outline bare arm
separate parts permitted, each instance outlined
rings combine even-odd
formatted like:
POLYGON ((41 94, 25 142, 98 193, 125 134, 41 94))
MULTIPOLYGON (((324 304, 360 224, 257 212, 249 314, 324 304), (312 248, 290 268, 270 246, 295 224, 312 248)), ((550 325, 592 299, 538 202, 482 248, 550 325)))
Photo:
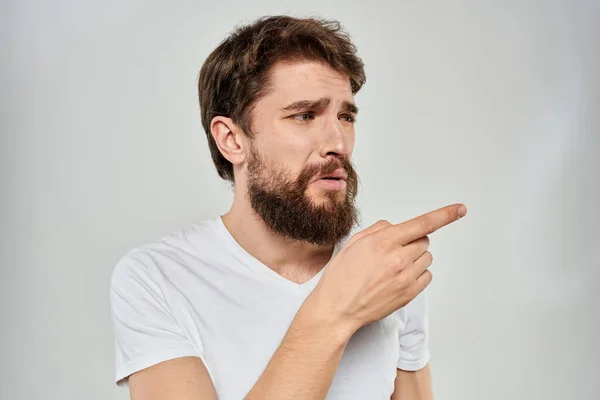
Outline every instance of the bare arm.
POLYGON ((249 400, 268 399, 324 399, 328 392, 344 350, 354 331, 352 328, 321 314, 319 308, 312 304, 315 300, 309 296, 299 311, 283 341, 260 378, 245 399, 249 400))
MULTIPOLYGON (((427 251, 429 243, 428 234, 460 218, 457 205, 444 208, 395 226, 385 221, 381 221, 353 236, 324 273, 319 283, 300 309, 286 336, 257 383, 248 394, 245 400, 256 400, 268 398, 319 400, 326 396, 347 343, 356 330, 365 325, 380 319, 408 303, 427 286, 431 279, 428 269, 432 259, 427 251)), ((427 395, 427 380, 430 368, 424 367, 421 372, 400 374, 401 384, 406 385, 408 394, 422 392, 423 396, 427 395)), ((404 397, 400 400, 431 400, 431 397, 404 397)))
MULTIPOLYGON (((431 274, 427 269, 431 263, 431 255, 427 250, 429 243, 427 235, 459 218, 458 208, 455 204, 398 225, 382 221, 353 236, 327 268, 317 286, 308 297, 296 315, 282 342, 258 380, 247 395, 245 400, 256 400, 270 398, 281 400, 294 399, 324 399, 328 391, 346 346, 352 335, 361 327, 384 317, 407 304, 431 282, 431 274)), ((216 400, 216 394, 208 373, 201 360, 194 358, 183 358, 159 364, 134 374, 130 378, 132 400, 216 400)))
POLYGON ((130 394, 131 400, 216 400, 217 396, 212 382, 202 361, 196 357, 183 357, 160 363, 135 373, 129 377, 130 394))
POLYGON ((422 369, 415 371, 406 371, 398 369, 395 381, 395 389, 390 400, 433 400, 433 395, 430 369, 429 364, 422 369))

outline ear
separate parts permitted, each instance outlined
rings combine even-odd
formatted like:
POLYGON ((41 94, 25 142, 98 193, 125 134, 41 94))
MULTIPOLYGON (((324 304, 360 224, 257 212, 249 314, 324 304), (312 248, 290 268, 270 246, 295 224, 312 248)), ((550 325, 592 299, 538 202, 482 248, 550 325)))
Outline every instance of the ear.
POLYGON ((244 133, 240 127, 230 118, 221 116, 217 116, 212 119, 211 124, 211 134, 223 157, 234 165, 240 164, 244 162, 246 154, 246 138, 244 133))

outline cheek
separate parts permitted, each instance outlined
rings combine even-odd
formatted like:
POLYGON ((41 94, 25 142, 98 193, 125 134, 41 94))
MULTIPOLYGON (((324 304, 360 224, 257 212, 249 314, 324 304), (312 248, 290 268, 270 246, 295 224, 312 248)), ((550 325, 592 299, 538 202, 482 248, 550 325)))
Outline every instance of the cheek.
POLYGON ((271 161, 270 167, 276 169, 284 169, 292 175, 296 177, 318 150, 318 134, 302 126, 295 126, 284 121, 276 121, 267 126, 262 126, 261 136, 256 137, 258 149, 263 155, 271 161))
POLYGON ((354 130, 353 132, 349 134, 349 151, 348 158, 351 159, 355 145, 355 137, 354 130))
POLYGON ((268 151, 273 157, 273 158, 278 160, 281 165, 285 165, 288 169, 295 173, 299 172, 308 161, 316 150, 315 148, 316 144, 307 137, 299 137, 295 135, 291 135, 285 138, 278 138, 274 140, 271 147, 268 151))
POLYGON ((259 151, 265 164, 265 169, 264 174, 271 177, 282 176, 288 179, 294 179, 301 172, 310 156, 310 152, 305 150, 300 146, 295 146, 290 143, 278 144, 272 142, 269 144, 261 147, 259 151))

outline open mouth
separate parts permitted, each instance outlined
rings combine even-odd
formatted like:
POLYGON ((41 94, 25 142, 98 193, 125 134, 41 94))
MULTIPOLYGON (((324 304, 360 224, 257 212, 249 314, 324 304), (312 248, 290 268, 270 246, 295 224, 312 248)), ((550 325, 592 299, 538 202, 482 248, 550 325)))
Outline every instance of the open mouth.
POLYGON ((314 184, 324 189, 337 191, 345 189, 346 185, 346 180, 342 177, 323 177, 314 182, 314 184))
POLYGON ((345 188, 346 184, 347 174, 345 170, 341 168, 339 168, 333 171, 328 171, 313 178, 312 183, 327 189, 338 190, 345 188))

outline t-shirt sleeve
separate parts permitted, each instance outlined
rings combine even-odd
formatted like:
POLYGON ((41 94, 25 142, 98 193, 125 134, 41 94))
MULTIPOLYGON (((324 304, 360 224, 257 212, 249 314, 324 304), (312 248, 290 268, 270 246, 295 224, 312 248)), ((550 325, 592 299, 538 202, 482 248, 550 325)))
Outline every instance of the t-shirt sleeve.
POLYGON ((158 272, 155 267, 128 255, 117 263, 112 276, 110 288, 110 299, 114 331, 116 358, 116 381, 118 385, 128 386, 127 379, 131 374, 164 361, 185 356, 194 356, 202 358, 200 352, 191 345, 174 318, 161 286, 158 272))
POLYGON ((425 291, 423 291, 409 303, 405 306, 406 318, 406 323, 399 333, 400 354, 397 366, 399 369, 409 371, 416 371, 426 366, 429 361, 428 332, 428 317, 426 297, 425 291))

